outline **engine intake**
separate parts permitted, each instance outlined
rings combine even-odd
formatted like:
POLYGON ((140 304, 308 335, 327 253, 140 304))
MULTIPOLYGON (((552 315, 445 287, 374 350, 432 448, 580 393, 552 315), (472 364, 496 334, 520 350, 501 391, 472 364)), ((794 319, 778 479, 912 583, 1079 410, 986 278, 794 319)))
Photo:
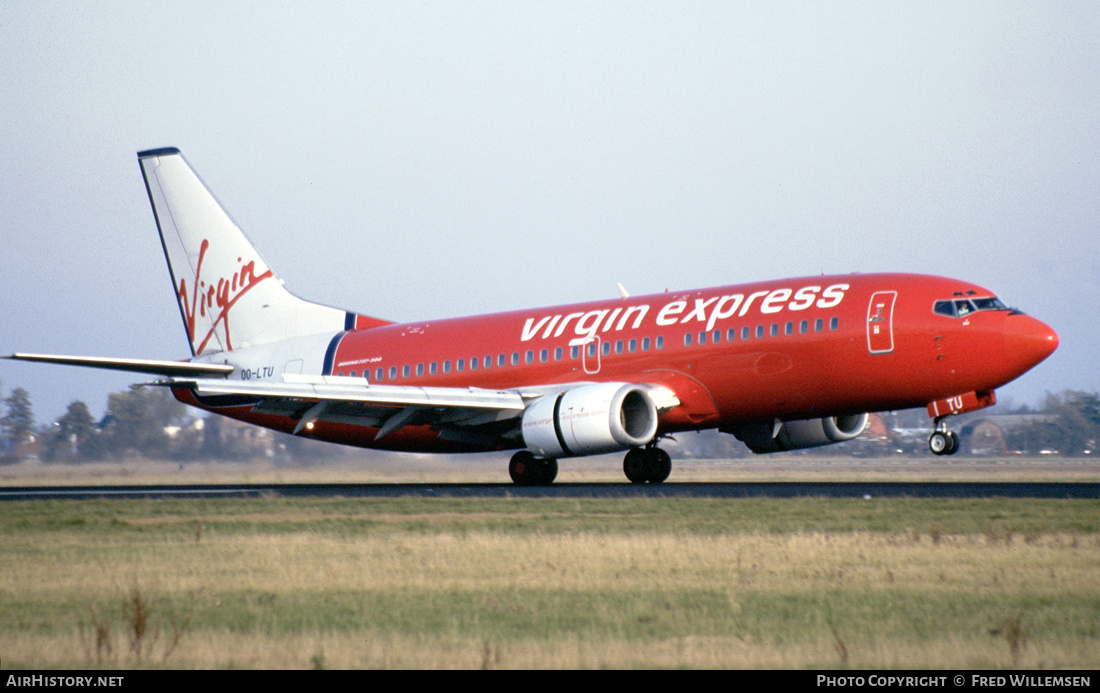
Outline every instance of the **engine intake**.
POLYGON ((753 424, 722 430, 733 434, 755 453, 767 453, 809 448, 843 442, 857 437, 865 428, 869 414, 864 414, 827 417, 815 419, 753 424))
POLYGON ((548 458, 606 453, 645 445, 653 439, 657 428, 657 410, 654 402, 645 387, 633 384, 612 382, 580 386, 538 399, 525 410, 522 420, 522 434, 525 446, 536 456, 548 458))

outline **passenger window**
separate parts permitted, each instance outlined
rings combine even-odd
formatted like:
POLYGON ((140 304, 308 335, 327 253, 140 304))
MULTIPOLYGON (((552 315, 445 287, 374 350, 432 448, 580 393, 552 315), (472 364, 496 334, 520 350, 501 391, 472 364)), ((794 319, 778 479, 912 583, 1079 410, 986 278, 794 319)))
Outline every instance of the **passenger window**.
POLYGON ((429 373, 434 376, 437 372, 437 363, 435 362, 431 362, 429 368, 429 373))
POLYGON ((741 331, 741 339, 746 342, 751 336, 750 328, 748 326, 744 326, 741 331))
POLYGON ((644 351, 648 351, 650 347, 650 338, 647 337, 642 339, 642 350, 644 351))
POLYGON ((686 333, 684 336, 684 345, 690 347, 692 344, 692 340, 693 338, 691 333, 686 333))
POLYGON ((389 370, 389 379, 394 381, 397 377, 397 367, 395 366, 391 366, 389 370))
POLYGON ((819 318, 815 320, 815 332, 821 332, 824 328, 824 324, 823 319, 819 318))
POLYGON ((830 330, 837 330, 839 326, 839 318, 834 316, 830 321, 830 330))
POLYGON ((563 347, 556 347, 554 354, 554 361, 561 361, 563 357, 563 347))
POLYGON ((785 335, 789 335, 793 334, 793 323, 791 322, 787 322, 784 329, 785 335))
POLYGON ((663 336, 659 336, 656 338, 655 345, 657 350, 663 350, 664 340, 663 336))
POLYGON ((808 331, 808 320, 801 320, 799 328, 800 334, 806 334, 808 331))
POLYGON ((549 357, 549 353, 547 349, 542 349, 540 352, 540 362, 544 363, 548 361, 549 357))

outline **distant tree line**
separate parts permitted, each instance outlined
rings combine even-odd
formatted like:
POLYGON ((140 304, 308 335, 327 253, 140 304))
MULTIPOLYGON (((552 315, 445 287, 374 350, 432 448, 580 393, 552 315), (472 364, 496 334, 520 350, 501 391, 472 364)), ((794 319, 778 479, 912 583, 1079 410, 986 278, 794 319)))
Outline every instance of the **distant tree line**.
MULTIPOLYGON (((1069 457, 1082 457, 1100 454, 1100 394, 1078 391, 1065 391, 1058 395, 1048 394, 1041 409, 1026 418, 1025 422, 1006 431, 1006 445, 1011 449, 1040 453, 1058 454, 1069 457)), ((1022 412, 1025 416, 1030 412, 1022 412)))
POLYGON ((216 415, 196 416, 196 411, 176 401, 166 388, 135 386, 126 391, 109 394, 105 415, 98 421, 84 402, 78 400, 70 403, 62 416, 50 424, 36 426, 29 394, 24 388, 15 388, 1 400, 3 415, 0 419, 0 463, 35 457, 50 463, 77 463, 104 460, 121 460, 134 457, 184 461, 241 461, 259 458, 279 457, 285 460, 308 461, 326 455, 341 454, 333 446, 239 423, 216 415))
MULTIPOLYGON (((239 461, 262 458, 301 462, 346 454, 347 449, 247 425, 215 415, 196 417, 196 412, 175 400, 166 388, 134 386, 127 391, 110 394, 105 415, 98 422, 83 401, 72 401, 63 415, 49 425, 36 426, 29 393, 24 388, 15 388, 0 401, 4 408, 0 423, 0 463, 33 457, 52 463, 76 463, 99 460, 120 460, 132 457, 186 461, 239 461)), ((976 451, 978 446, 967 447, 965 422, 986 419, 999 422, 995 448, 990 453, 1049 454, 1080 458, 1100 453, 1100 394, 1078 391, 1048 394, 1040 409, 997 407, 962 416, 951 425, 963 435, 963 452, 976 451)), ((806 451, 802 454, 873 456, 897 454, 928 454, 923 442, 931 424, 922 410, 884 414, 857 441, 806 451)), ((702 458, 736 458, 752 454, 732 436, 706 431, 696 434, 678 434, 669 447, 674 455, 702 458)))

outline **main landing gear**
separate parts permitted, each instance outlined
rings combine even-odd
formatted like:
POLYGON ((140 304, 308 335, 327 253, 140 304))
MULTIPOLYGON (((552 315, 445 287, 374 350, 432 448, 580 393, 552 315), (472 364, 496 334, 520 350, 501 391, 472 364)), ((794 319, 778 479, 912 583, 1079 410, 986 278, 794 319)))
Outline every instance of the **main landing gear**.
MULTIPOLYGON (((628 480, 635 484, 659 484, 666 480, 671 472, 671 459, 668 453, 661 449, 653 442, 643 448, 632 448, 625 455, 623 468, 628 480)), ((557 460, 536 458, 529 450, 520 450, 513 455, 509 464, 509 474, 515 484, 521 486, 544 486, 552 484, 558 472, 557 460)))
POLYGON ((953 455, 959 450, 959 440, 956 433, 948 430, 943 417, 937 417, 934 422, 935 429, 929 437, 928 444, 930 451, 936 455, 953 455))
POLYGON ((624 460, 624 473, 633 484, 659 484, 667 479, 671 471, 671 459, 668 453, 658 447, 653 442, 643 448, 632 448, 626 454, 624 460))
POLYGON ((537 459, 529 450, 520 450, 514 454, 509 463, 509 473, 514 483, 520 486, 543 486, 552 484, 558 472, 558 467, 556 459, 537 459))

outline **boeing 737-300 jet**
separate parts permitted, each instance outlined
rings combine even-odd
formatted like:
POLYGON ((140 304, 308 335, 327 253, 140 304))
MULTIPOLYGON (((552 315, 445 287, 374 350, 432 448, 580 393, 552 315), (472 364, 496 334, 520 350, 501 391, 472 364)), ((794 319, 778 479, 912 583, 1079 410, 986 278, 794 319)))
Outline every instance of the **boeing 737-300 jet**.
POLYGON ((810 277, 638 296, 478 316, 400 324, 306 301, 290 294, 176 148, 141 151, 138 156, 192 355, 183 361, 16 354, 8 358, 148 373, 186 404, 260 426, 325 441, 388 450, 449 452, 515 450, 508 469, 516 484, 550 484, 560 458, 623 451, 625 476, 633 483, 660 483, 670 475, 671 460, 658 443, 676 432, 715 429, 732 434, 758 454, 845 442, 861 434, 870 412, 926 407, 933 422, 928 444, 934 454, 954 454, 959 440, 946 424, 947 417, 994 404, 994 390, 1023 374, 1054 352, 1059 338, 1049 326, 1004 304, 988 289, 957 279, 911 274, 860 274, 810 277))

